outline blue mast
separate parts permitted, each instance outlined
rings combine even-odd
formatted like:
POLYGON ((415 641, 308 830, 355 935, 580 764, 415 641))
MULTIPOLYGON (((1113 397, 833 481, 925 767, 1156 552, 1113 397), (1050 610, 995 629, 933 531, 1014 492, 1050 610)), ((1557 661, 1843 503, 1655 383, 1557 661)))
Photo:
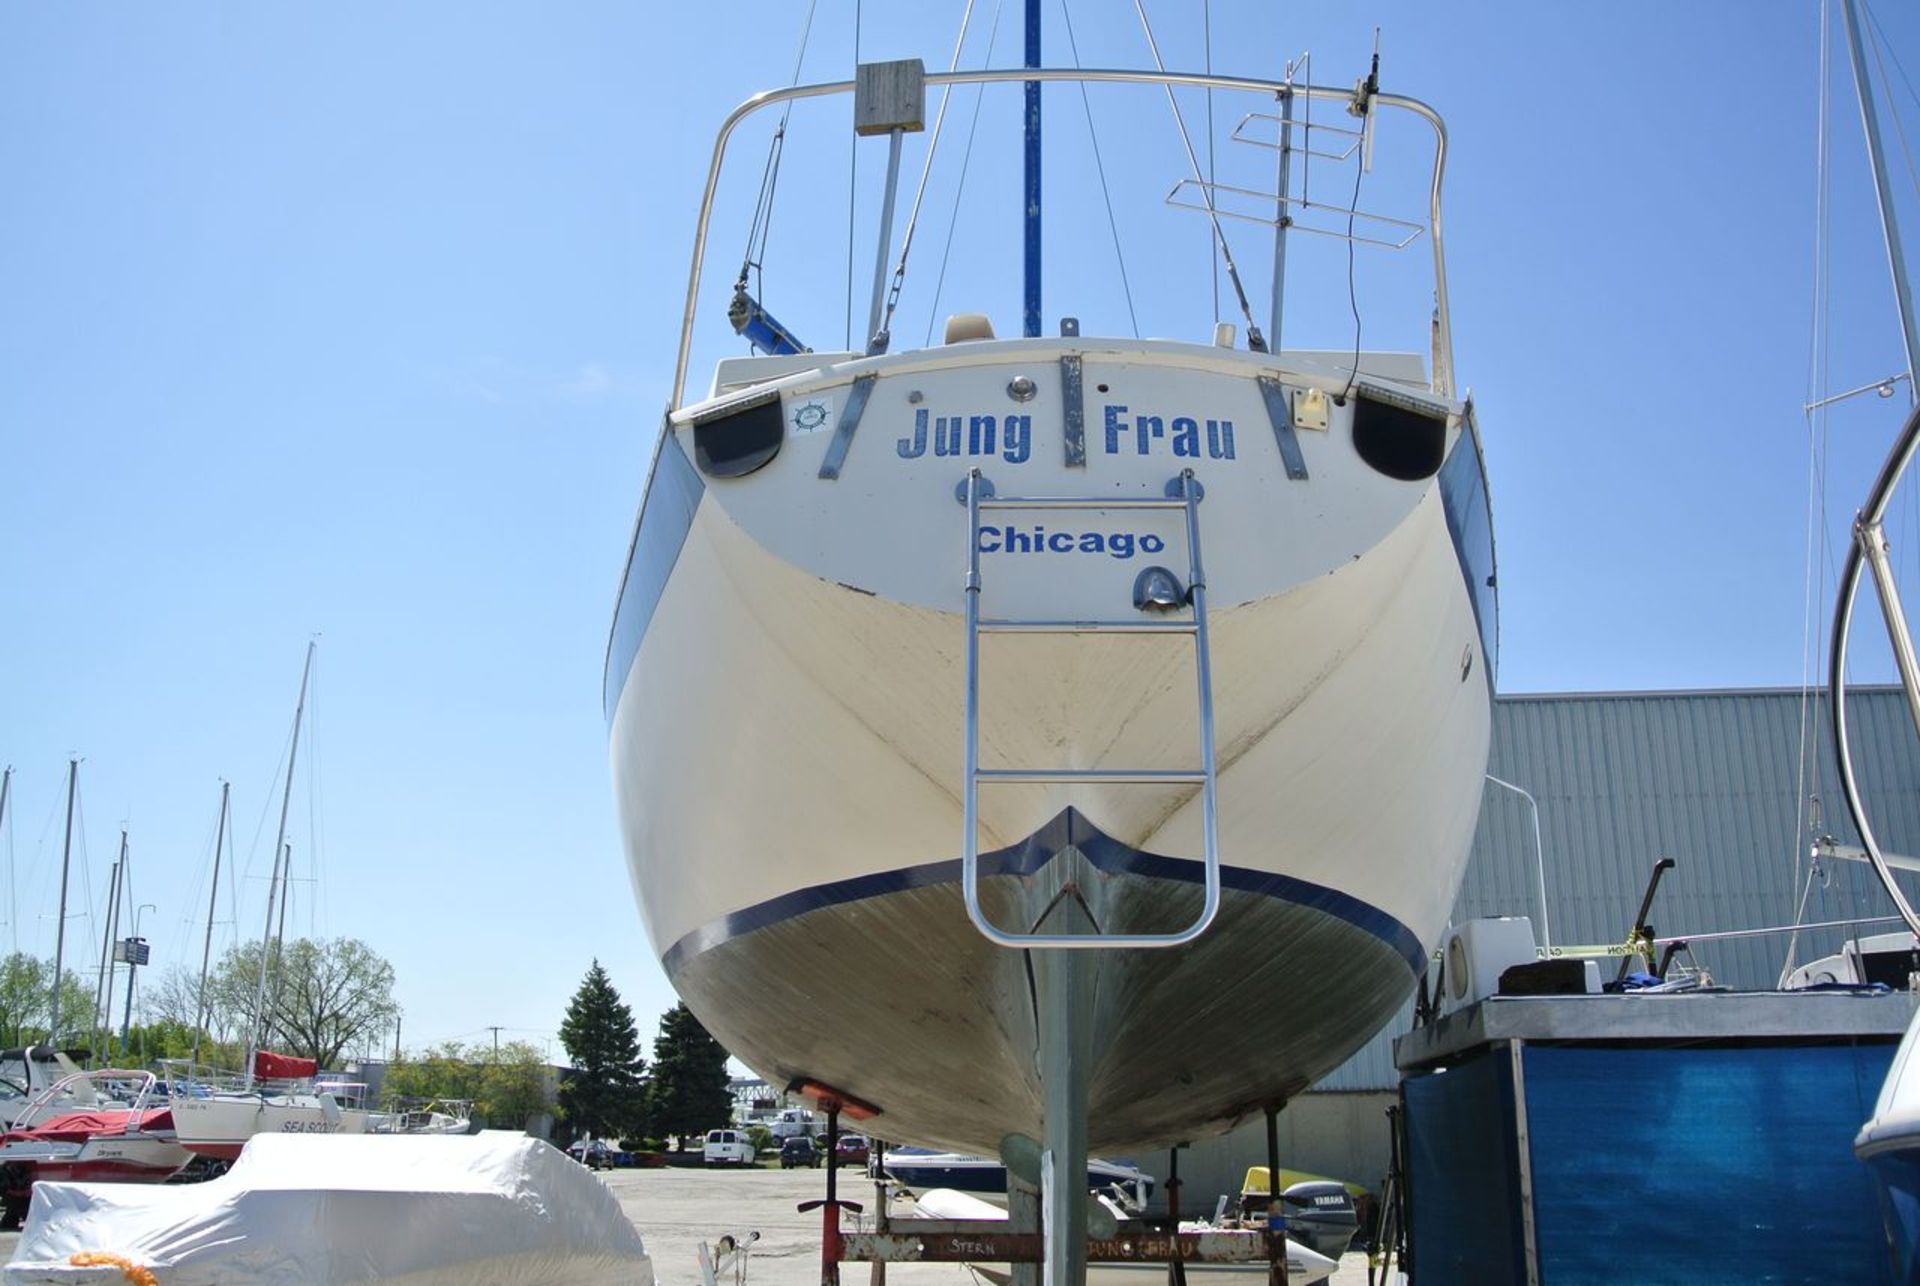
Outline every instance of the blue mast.
MULTIPOLYGON (((1023 335, 1037 338, 1041 333, 1041 87, 1039 81, 1028 81, 1024 83, 1025 113, 1024 316, 1023 335)), ((1041 66, 1041 16, 1039 0, 1027 0, 1025 18, 1025 68, 1036 69, 1041 66)))

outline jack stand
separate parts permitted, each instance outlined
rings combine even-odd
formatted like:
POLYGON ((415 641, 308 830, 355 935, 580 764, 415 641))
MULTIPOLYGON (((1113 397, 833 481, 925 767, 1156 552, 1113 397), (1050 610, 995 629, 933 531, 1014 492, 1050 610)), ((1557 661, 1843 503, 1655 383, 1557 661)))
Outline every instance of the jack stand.
MULTIPOLYGON (((886 1144, 878 1139, 870 1139, 871 1155, 870 1164, 876 1199, 876 1230, 883 1234, 891 1231, 890 1216, 890 1197, 885 1167, 886 1144)), ((886 1262, 877 1258, 870 1266, 870 1286, 886 1286, 886 1262)))
MULTIPOLYGON (((1167 1198, 1169 1231, 1177 1235, 1180 1230, 1180 1210, 1179 1195, 1183 1182, 1179 1176, 1178 1153, 1183 1144, 1177 1144, 1169 1149, 1169 1176, 1164 1186, 1167 1198)), ((1167 1286, 1188 1286, 1184 1260, 1177 1254, 1169 1260, 1167 1286)))
POLYGON ((1280 1183, 1277 1118, 1285 1103, 1269 1103, 1265 1109, 1266 1140, 1269 1198, 1267 1221, 1269 1236, 1269 1286, 1287 1286, 1285 1255, 1286 1218, 1280 1183))
MULTIPOLYGON (((1044 1149, 1041 1176, 1041 1214, 1045 1235, 1042 1286, 1083 1286, 1086 1279, 1089 1201, 1087 1186, 1087 1109, 1092 1047, 1092 957, 1083 949, 1049 949, 1030 953, 1037 984, 1040 1071, 1042 1080, 1044 1149)), ((1060 918, 1071 922, 1053 930, 1087 933, 1098 931, 1077 896, 1057 901, 1060 918)))
POLYGON ((839 1212, 844 1209, 859 1214, 865 1209, 860 1203, 838 1200, 837 1183, 839 1125, 839 1105, 832 1104, 827 1107, 828 1120, 827 1141, 827 1194, 824 1200, 800 1202, 797 1208, 802 1214, 814 1209, 821 1209, 823 1217, 821 1282, 824 1286, 840 1286, 839 1266, 843 1251, 839 1212))
MULTIPOLYGON (((1041 1190, 1037 1185, 1018 1173, 1010 1166, 1008 1170, 1008 1230, 1018 1233, 1037 1234, 1041 1232, 1041 1190)), ((1037 1261, 1011 1263, 1010 1286, 1040 1286, 1041 1266, 1037 1261)))

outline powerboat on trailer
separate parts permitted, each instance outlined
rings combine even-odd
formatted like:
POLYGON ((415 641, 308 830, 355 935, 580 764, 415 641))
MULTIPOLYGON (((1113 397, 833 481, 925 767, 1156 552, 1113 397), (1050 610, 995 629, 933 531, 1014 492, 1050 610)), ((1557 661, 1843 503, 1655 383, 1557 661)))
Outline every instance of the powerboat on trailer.
MULTIPOLYGON (((904 1188, 918 1193, 943 1188, 979 1196, 1004 1198, 1007 1192, 1007 1169, 1001 1160, 966 1154, 903 1146, 886 1150, 883 1170, 904 1188)), ((1130 1163, 1089 1158, 1087 1170, 1088 1191, 1118 1190, 1134 1208, 1145 1208, 1154 1188, 1154 1178, 1130 1163)))
POLYGON ((190 1162, 192 1154, 178 1143, 170 1107, 151 1072, 138 1069, 102 1069, 70 1073, 44 1090, 0 1138, 0 1226, 18 1227, 36 1184, 48 1181, 164 1182, 190 1162))
MULTIPOLYGON (((1008 1213, 971 1193, 952 1189, 933 1189, 915 1196, 911 1219, 958 1221, 984 1226, 1006 1219, 1008 1213)), ((1291 1236, 1285 1241, 1285 1275, 1288 1286, 1306 1286, 1327 1279, 1338 1267, 1338 1255, 1326 1254, 1291 1236)), ((1162 1262, 1106 1263, 1087 1264, 1085 1286, 1150 1286, 1168 1280, 1168 1266, 1162 1262)), ((1269 1279, 1269 1265, 1264 1262, 1214 1264, 1189 1262, 1182 1265, 1184 1273, 1209 1279, 1226 1278, 1249 1286, 1269 1279)), ((1011 1279, 1005 1265, 969 1263, 968 1267, 996 1286, 1006 1286, 1011 1279)), ((1178 1228, 1182 1234, 1203 1235, 1221 1230, 1214 1224, 1204 1221, 1182 1221, 1178 1228)), ((910 1221, 896 1226, 911 1228, 910 1221)))

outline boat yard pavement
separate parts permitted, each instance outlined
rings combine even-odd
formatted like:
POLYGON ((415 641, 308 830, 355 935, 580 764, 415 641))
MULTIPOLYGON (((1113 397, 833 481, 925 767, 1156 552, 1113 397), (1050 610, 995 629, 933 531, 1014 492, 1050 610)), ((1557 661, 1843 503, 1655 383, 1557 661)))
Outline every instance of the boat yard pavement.
MULTIPOLYGON (((820 1221, 819 1212, 798 1213, 797 1203, 825 1196, 825 1171, 809 1169, 668 1169, 611 1170, 600 1174, 644 1237, 659 1286, 698 1286, 697 1247, 731 1233, 740 1239, 756 1230, 761 1236, 751 1249, 745 1278, 756 1286, 818 1286, 820 1221)), ((964 1265, 897 1264, 888 1266, 888 1286, 979 1286, 964 1265)), ((1356 1251, 1344 1256, 1340 1270, 1328 1281, 1334 1286, 1366 1286, 1366 1256, 1356 1251)), ((872 1209, 873 1184, 842 1171, 841 1195, 872 1209)), ((866 1265, 847 1265, 842 1268, 846 1286, 866 1286, 869 1270, 866 1265)), ((11 1259, 20 1234, 0 1232, 0 1264, 11 1259)), ((721 1279, 723 1286, 733 1281, 730 1273, 721 1279)))

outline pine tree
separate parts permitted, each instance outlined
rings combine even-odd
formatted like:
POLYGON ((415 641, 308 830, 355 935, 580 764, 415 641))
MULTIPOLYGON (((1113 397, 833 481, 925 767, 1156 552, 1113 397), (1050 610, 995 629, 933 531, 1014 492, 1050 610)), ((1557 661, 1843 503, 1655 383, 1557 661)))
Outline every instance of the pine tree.
POLYGON ((684 1150, 686 1138, 729 1124, 733 1099, 728 1089, 727 1052, 682 1002, 662 1017, 654 1048, 654 1073, 648 1096, 648 1130, 656 1136, 678 1135, 684 1150))
POLYGON ((613 1138, 633 1131, 644 1113, 643 1075, 646 1066, 639 1053, 637 1032, 630 1008, 622 1002, 597 958, 570 1003, 559 1034, 574 1069, 558 1090, 559 1103, 569 1128, 576 1134, 613 1138))

